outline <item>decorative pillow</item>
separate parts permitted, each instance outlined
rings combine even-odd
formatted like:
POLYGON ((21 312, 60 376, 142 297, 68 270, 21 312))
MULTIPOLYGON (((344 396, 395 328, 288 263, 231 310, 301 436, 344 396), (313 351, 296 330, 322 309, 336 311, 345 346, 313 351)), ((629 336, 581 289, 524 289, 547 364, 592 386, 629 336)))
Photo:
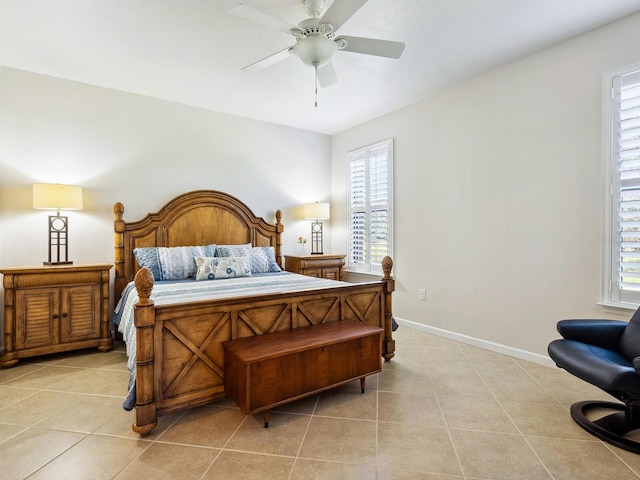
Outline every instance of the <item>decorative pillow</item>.
POLYGON ((217 245, 216 250, 216 256, 222 257, 241 256, 248 256, 252 248, 251 242, 246 244, 236 245, 217 245))
POLYGON ((197 267, 196 280, 211 280, 238 277, 242 277, 251 276, 251 270, 248 257, 195 257, 195 263, 197 267))
POLYGON ((158 247, 158 257, 160 266, 161 280, 180 280, 195 277, 197 268, 193 257, 200 256, 204 257, 209 256, 215 256, 216 245, 212 244, 204 246, 165 247, 158 247))
POLYGON ((160 267, 157 250, 157 247, 142 247, 138 248, 134 248, 133 253, 139 266, 150 269, 153 274, 155 280, 161 280, 161 276, 160 267))
POLYGON ((217 246, 216 253, 219 257, 250 257, 251 273, 281 272, 281 268, 277 263, 275 257, 275 248, 270 246, 264 247, 251 247, 251 243, 242 245, 229 245, 217 246))
POLYGON ((274 247, 269 246, 265 247, 256 247, 252 248, 250 256, 251 262, 252 273, 278 272, 282 271, 276 260, 274 247))

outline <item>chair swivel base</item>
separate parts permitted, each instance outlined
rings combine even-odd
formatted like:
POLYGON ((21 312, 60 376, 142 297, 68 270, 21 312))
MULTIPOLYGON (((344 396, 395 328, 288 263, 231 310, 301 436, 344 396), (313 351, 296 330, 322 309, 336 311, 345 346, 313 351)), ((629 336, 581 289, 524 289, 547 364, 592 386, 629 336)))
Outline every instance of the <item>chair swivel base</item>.
POLYGON ((625 437, 626 434, 640 428, 640 408, 636 406, 604 401, 582 401, 573 404, 570 409, 571 415, 575 422, 588 432, 606 442, 631 452, 640 453, 640 442, 625 437), (594 420, 587 419, 587 412, 597 409, 604 410, 613 410, 617 412, 609 414, 594 420))

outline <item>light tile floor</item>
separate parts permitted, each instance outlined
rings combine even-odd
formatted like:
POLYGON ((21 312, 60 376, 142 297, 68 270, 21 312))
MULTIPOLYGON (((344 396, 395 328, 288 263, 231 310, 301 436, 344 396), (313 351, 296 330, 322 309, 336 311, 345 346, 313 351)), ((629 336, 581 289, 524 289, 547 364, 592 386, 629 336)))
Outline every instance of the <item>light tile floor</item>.
POLYGON ((121 409, 128 378, 123 345, 106 354, 91 350, 23 360, 13 368, 0 370, 0 479, 15 479, 243 479, 332 479, 413 479, 424 480, 481 479, 639 479, 640 456, 606 445, 583 431, 570 418, 568 406, 576 400, 608 398, 605 394, 560 370, 541 366, 431 335, 402 326, 395 333, 398 354, 389 362, 385 362, 381 373, 366 379, 367 391, 360 395, 358 382, 299 401, 271 413, 270 427, 264 430, 261 415, 247 417, 228 399, 178 414, 161 417, 159 426, 144 440, 131 431, 132 413, 121 409))

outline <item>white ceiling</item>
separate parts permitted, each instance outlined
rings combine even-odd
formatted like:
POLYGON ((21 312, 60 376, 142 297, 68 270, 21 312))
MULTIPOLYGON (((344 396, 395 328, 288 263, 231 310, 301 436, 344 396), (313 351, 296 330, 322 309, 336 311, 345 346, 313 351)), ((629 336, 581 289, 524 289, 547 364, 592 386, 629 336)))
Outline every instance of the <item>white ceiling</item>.
MULTIPOLYGON (((256 25, 227 13, 239 0, 0 0, 0 65, 197 106, 208 109, 329 134, 333 134, 422 99, 451 84, 491 70, 512 61, 640 10, 640 0, 370 0, 339 29, 339 34, 402 41, 407 47, 399 60, 337 51, 333 61, 339 83, 318 91, 318 107, 314 109, 314 72, 293 56, 258 72, 242 72, 241 68, 295 43, 294 37, 256 25)), ((246 4, 294 25, 308 17, 299 0, 241 0, 246 4)))

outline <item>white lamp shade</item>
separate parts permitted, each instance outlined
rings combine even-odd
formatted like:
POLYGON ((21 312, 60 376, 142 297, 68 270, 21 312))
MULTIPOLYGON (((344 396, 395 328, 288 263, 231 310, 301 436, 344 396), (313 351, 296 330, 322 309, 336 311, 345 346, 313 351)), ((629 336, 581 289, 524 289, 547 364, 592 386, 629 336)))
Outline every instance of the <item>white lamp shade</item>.
POLYGON ((330 219, 330 203, 325 203, 315 202, 313 203, 308 203, 304 205, 305 217, 307 219, 330 219))
POLYGON ((33 184, 33 209, 78 210, 83 210, 83 202, 82 187, 58 184, 33 184))

